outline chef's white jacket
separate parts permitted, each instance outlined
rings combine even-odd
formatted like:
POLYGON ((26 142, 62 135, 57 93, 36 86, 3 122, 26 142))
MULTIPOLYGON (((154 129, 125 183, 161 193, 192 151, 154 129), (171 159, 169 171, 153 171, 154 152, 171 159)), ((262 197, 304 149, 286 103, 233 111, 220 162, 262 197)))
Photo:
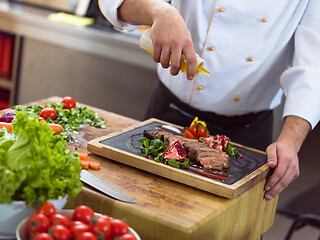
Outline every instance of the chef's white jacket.
MULTIPOLYGON (((320 0, 247 0, 243 1, 233 0, 224 1, 218 0, 174 0, 170 3, 179 10, 191 34, 195 50, 204 60, 204 68, 211 72, 210 76, 200 73, 191 81, 187 80, 186 75, 181 72, 176 76, 172 76, 169 69, 163 69, 159 63, 158 72, 160 79, 169 90, 182 101, 200 110, 214 112, 218 114, 230 116, 240 115, 275 108, 281 103, 281 97, 285 95, 285 101, 283 117, 290 115, 298 116, 308 121, 314 129, 320 118, 320 0)), ((116 28, 133 30, 139 27, 120 21, 117 16, 117 8, 122 4, 123 0, 100 0, 99 5, 102 12, 105 16, 116 28)))

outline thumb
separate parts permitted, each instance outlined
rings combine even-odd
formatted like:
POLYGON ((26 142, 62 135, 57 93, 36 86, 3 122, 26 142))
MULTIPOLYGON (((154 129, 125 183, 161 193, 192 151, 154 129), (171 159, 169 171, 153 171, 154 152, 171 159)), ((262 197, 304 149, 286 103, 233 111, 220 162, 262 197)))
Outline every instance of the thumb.
POLYGON ((270 145, 269 146, 266 150, 267 156, 268 167, 273 168, 275 168, 276 167, 278 163, 277 158, 277 151, 276 144, 274 143, 270 145))

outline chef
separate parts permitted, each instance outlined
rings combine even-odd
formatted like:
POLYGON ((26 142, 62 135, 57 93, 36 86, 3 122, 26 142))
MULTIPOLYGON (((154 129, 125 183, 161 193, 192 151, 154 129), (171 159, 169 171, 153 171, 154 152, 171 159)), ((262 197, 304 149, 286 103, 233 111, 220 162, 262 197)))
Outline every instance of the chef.
POLYGON ((226 134, 235 142, 261 149, 267 151, 268 167, 275 169, 265 186, 265 199, 271 200, 288 186, 299 174, 298 152, 309 131, 316 126, 320 118, 320 1, 314 0, 223 1, 213 0, 174 0, 169 3, 162 0, 100 0, 99 5, 103 15, 117 28, 132 31, 143 25, 151 26, 151 37, 153 45, 153 60, 159 63, 158 68, 159 81, 153 94, 145 118, 154 117, 185 126, 188 126, 195 116, 206 122, 211 134, 226 134), (283 127, 277 140, 272 143, 273 110, 280 104, 284 95, 285 99, 283 115, 283 127), (204 61, 204 66, 211 74, 210 76, 200 73, 196 75, 196 52, 204 61), (182 53, 186 58, 188 63, 187 75, 179 71, 182 53))

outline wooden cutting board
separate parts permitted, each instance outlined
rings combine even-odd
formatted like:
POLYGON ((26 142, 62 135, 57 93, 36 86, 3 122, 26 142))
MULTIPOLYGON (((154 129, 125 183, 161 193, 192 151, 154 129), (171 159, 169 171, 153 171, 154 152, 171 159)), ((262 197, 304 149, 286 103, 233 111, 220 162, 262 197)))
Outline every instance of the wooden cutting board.
MULTIPOLYGON (((68 143, 68 148, 72 151, 89 153, 89 161, 96 161, 101 163, 101 170, 88 170, 94 174, 125 192, 136 200, 138 204, 133 204, 121 202, 104 195, 86 185, 77 196, 68 198, 66 209, 72 209, 80 205, 86 205, 90 207, 96 212, 109 215, 115 218, 125 219, 132 228, 140 235, 141 239, 165 240, 172 239, 183 239, 187 240, 210 239, 223 240, 227 239, 240 240, 256 240, 272 226, 277 204, 277 197, 270 201, 263 200, 265 179, 262 179, 248 190, 236 198, 229 199, 183 184, 147 172, 92 153, 87 151, 87 143, 94 139, 118 132, 115 136, 124 131, 123 129, 138 123, 139 121, 87 105, 81 104, 95 111, 107 121, 107 127, 103 129, 88 126, 84 127, 76 137, 82 143, 68 143)), ((48 103, 60 102, 62 98, 58 97, 52 97, 40 100, 28 104, 44 105, 48 103)), ((252 153, 257 152, 252 149, 252 153)))
POLYGON ((266 177, 268 170, 266 162, 266 156, 265 152, 250 148, 234 143, 233 143, 243 156, 243 158, 231 158, 230 163, 231 167, 227 171, 234 177, 230 180, 222 180, 212 179, 198 174, 185 169, 179 169, 160 163, 158 163, 151 159, 146 159, 140 151, 133 147, 139 144, 138 138, 143 137, 143 130, 153 130, 158 125, 175 125, 153 118, 129 127, 123 130, 104 136, 95 139, 88 142, 88 151, 122 163, 184 184, 221 196, 228 198, 234 198, 250 188, 266 177))

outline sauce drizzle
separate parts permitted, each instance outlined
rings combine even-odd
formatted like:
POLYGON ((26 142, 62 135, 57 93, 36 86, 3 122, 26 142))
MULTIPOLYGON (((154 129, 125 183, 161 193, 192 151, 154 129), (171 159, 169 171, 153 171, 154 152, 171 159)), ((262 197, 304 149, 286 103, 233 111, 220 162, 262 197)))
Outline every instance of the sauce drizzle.
POLYGON ((199 174, 210 178, 222 180, 229 180, 233 178, 231 175, 225 172, 221 171, 210 171, 210 173, 206 172, 202 170, 194 169, 197 168, 202 168, 196 165, 192 165, 194 166, 188 168, 188 170, 192 171, 199 174))

